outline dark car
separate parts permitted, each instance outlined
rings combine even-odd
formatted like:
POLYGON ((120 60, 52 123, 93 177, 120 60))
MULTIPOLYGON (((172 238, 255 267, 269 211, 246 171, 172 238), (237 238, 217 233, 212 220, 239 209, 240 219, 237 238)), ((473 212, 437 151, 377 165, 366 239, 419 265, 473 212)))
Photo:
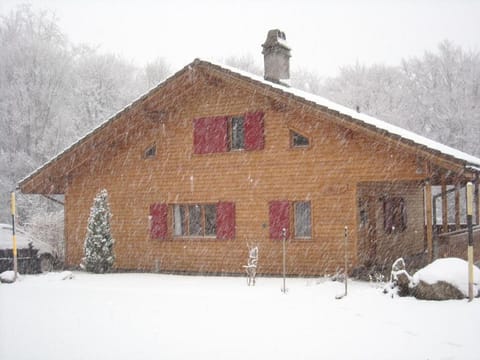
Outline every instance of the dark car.
MULTIPOLYGON (((18 271, 22 274, 31 274, 51 271, 58 261, 58 257, 52 246, 44 242, 30 236, 22 230, 16 228, 17 256, 18 271)), ((0 273, 4 271, 13 269, 13 251, 12 228, 11 224, 6 224, 0 223, 0 273)))

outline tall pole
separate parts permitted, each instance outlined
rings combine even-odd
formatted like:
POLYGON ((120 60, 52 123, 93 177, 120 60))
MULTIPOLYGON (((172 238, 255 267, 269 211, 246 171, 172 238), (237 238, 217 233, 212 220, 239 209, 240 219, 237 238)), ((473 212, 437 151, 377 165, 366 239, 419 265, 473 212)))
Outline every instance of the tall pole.
MULTIPOLYGON (((427 247, 428 257, 428 261, 431 262, 433 261, 433 222, 434 216, 433 218, 432 199, 432 187, 431 183, 428 179, 425 184, 425 206, 426 228, 427 247)), ((436 215, 435 218, 436 220, 436 215)))
POLYGON ((282 230, 282 234, 283 252, 283 286, 282 291, 285 295, 286 291, 286 228, 283 228, 282 230))
POLYGON ((345 275, 344 273, 345 279, 345 296, 347 295, 347 291, 348 271, 348 252, 347 248, 348 236, 348 226, 345 226, 344 233, 344 249, 345 255, 344 253, 345 258, 344 261, 345 275))
POLYGON ((12 228, 12 236, 13 248, 12 246, 13 254, 13 265, 14 277, 14 281, 16 281, 18 274, 17 252, 17 246, 15 228, 15 212, 16 207, 15 198, 15 192, 11 192, 11 206, 12 228))
POLYGON ((344 294, 340 295, 338 295, 334 298, 339 299, 341 299, 347 296, 348 280, 348 251, 347 247, 348 243, 348 226, 345 226, 344 231, 344 294))
POLYGON ((466 193, 467 200, 467 217, 468 239, 468 293, 469 301, 472 301, 474 296, 473 291, 473 281, 474 283, 473 274, 473 186, 472 182, 467 182, 467 195, 466 193))

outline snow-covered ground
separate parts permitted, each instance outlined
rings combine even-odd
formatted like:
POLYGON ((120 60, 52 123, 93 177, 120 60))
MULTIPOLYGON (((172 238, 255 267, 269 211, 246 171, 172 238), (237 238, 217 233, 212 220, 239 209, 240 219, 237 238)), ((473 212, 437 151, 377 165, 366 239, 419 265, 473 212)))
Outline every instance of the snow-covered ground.
POLYGON ((343 284, 325 279, 287 279, 288 294, 281 293, 282 280, 277 278, 259 278, 255 287, 247 287, 245 277, 195 277, 153 274, 116 274, 96 275, 77 272, 71 280, 63 273, 24 276, 14 284, 0 284, 0 360, 39 359, 200 359, 299 359, 480 359, 480 345, 477 325, 480 318, 480 299, 437 302, 416 300, 412 298, 395 298, 382 294, 382 284, 350 282, 348 297, 336 301, 335 296, 343 293, 343 284))

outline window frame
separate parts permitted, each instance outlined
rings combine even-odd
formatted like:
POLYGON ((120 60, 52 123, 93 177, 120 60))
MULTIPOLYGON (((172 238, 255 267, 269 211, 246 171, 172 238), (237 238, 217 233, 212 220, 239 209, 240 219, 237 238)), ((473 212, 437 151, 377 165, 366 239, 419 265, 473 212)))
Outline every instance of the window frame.
POLYGON ((290 148, 295 149, 307 149, 311 147, 311 141, 310 137, 305 135, 302 133, 298 131, 293 129, 289 129, 290 147, 290 148), (296 135, 297 135, 306 139, 309 142, 305 145, 295 145, 295 144, 294 140, 296 135))
POLYGON ((246 150, 245 127, 245 115, 237 115, 235 116, 229 116, 227 122, 228 120, 228 152, 244 151, 246 150), (238 139, 239 137, 234 135, 234 129, 237 129, 241 135, 240 142, 242 147, 234 147, 234 139, 238 139), (234 122, 241 121, 241 127, 234 127, 234 122))
POLYGON ((142 156, 143 159, 152 159, 156 158, 157 154, 157 148, 156 143, 153 143, 144 149, 142 156), (153 154, 149 153, 153 151, 153 154))
POLYGON ((217 203, 179 203, 171 205, 172 211, 172 234, 174 239, 217 239, 218 230, 217 225, 217 203), (191 234, 191 226, 190 209, 197 206, 200 207, 200 224, 201 234, 191 234), (206 207, 214 207, 215 211, 211 214, 214 214, 214 221, 210 220, 211 224, 213 222, 215 226, 215 234, 207 234, 207 221, 206 207), (185 218, 181 219, 181 228, 182 234, 176 234, 176 227, 177 224, 176 219, 176 211, 177 207, 180 209, 184 209, 185 218))
POLYGON ((304 200, 300 201, 294 201, 292 202, 292 206, 293 212, 292 210, 293 222, 293 235, 294 239, 305 240, 311 240, 312 238, 312 230, 313 232, 312 225, 312 210, 311 201, 309 200, 304 200), (297 205, 299 205, 300 204, 308 204, 309 214, 309 222, 308 227, 309 231, 309 235, 303 235, 301 236, 297 234, 297 205))

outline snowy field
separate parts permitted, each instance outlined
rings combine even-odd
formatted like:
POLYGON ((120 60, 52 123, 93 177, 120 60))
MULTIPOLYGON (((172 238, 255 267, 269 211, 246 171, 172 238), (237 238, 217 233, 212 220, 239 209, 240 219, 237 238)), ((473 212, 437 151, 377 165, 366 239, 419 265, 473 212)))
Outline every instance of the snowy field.
POLYGON ((152 274, 119 274, 97 275, 76 272, 73 279, 62 280, 62 273, 23 276, 16 284, 0 284, 0 360, 39 359, 210 359, 297 359, 480 359, 480 344, 478 326, 480 315, 480 298, 469 304, 467 300, 436 302, 421 301, 411 298, 395 298, 382 294, 382 284, 351 282, 348 296, 336 301, 335 296, 343 292, 343 284, 325 279, 287 279, 288 294, 280 292, 282 281, 277 278, 259 278, 256 287, 247 287, 244 277, 195 277, 152 274))

